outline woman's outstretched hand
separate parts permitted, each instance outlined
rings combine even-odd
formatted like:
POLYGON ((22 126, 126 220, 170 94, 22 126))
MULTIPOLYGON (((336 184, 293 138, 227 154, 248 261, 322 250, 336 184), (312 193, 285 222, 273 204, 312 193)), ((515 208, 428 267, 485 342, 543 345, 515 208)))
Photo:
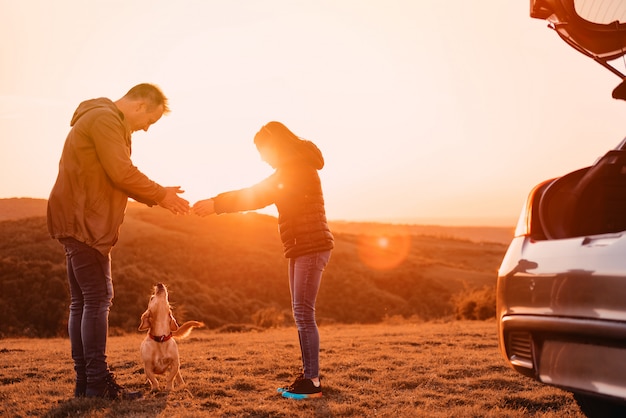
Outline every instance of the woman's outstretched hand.
POLYGON ((192 213, 204 217, 215 213, 214 203, 214 199, 207 199, 205 200, 201 200, 195 203, 192 208, 192 213))

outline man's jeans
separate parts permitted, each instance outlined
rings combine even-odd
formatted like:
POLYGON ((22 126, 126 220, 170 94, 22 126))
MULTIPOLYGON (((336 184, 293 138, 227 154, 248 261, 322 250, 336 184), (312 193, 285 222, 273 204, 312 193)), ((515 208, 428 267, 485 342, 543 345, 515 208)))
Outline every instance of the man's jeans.
POLYGON ((298 331, 303 365, 304 377, 310 379, 319 376, 319 350, 320 344, 319 333, 315 318, 315 305, 323 271, 330 259, 331 251, 323 251, 289 259, 289 281, 293 314, 298 331))
POLYGON ((105 256, 93 248, 72 238, 65 238, 58 240, 63 244, 66 253, 67 269, 71 300, 68 327, 72 356, 76 373, 77 391, 80 386, 84 388, 94 383, 100 381, 109 373, 106 358, 106 349, 108 330, 108 316, 113 297, 113 291, 110 255, 105 256))

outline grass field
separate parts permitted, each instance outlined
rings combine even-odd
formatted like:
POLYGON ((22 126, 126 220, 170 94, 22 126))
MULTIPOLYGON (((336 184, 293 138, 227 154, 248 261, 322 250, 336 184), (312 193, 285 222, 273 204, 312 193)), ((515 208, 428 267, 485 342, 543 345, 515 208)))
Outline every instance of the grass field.
POLYGON ((211 330, 194 330, 190 338, 179 342, 183 376, 187 384, 168 393, 150 393, 139 357, 139 344, 144 337, 142 333, 109 337, 109 362, 119 383, 129 388, 143 390, 145 394, 142 400, 112 402, 90 399, 73 399, 73 373, 68 339, 0 339, 0 416, 15 417, 47 416, 52 417, 338 417, 583 417, 571 395, 558 389, 541 385, 516 373, 506 366, 498 351, 495 322, 436 322, 414 323, 392 320, 380 325, 327 325, 320 328, 322 343, 321 359, 323 399, 297 401, 285 399, 276 393, 276 388, 291 382, 299 367, 299 352, 295 328, 270 329, 260 332, 221 333, 211 330))

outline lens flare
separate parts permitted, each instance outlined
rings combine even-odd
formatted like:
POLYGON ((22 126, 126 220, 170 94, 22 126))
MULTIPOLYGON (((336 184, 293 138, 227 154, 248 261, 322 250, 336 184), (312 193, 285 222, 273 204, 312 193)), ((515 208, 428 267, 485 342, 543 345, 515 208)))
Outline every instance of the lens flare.
POLYGON ((377 270, 386 270, 393 269, 404 261, 409 253, 411 245, 411 235, 394 227, 394 230, 373 230, 360 236, 358 248, 359 256, 362 262, 370 268, 377 270))

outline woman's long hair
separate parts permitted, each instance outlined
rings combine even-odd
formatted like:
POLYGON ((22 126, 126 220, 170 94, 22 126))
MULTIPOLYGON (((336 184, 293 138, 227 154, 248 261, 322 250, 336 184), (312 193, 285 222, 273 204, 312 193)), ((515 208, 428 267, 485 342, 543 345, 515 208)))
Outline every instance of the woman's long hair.
POLYGON ((281 165, 297 162, 304 162, 311 165, 318 170, 323 167, 324 161, 320 150, 310 141, 298 137, 283 124, 279 122, 273 121, 263 126, 255 136, 254 141, 257 148, 270 147, 276 152, 281 165))

